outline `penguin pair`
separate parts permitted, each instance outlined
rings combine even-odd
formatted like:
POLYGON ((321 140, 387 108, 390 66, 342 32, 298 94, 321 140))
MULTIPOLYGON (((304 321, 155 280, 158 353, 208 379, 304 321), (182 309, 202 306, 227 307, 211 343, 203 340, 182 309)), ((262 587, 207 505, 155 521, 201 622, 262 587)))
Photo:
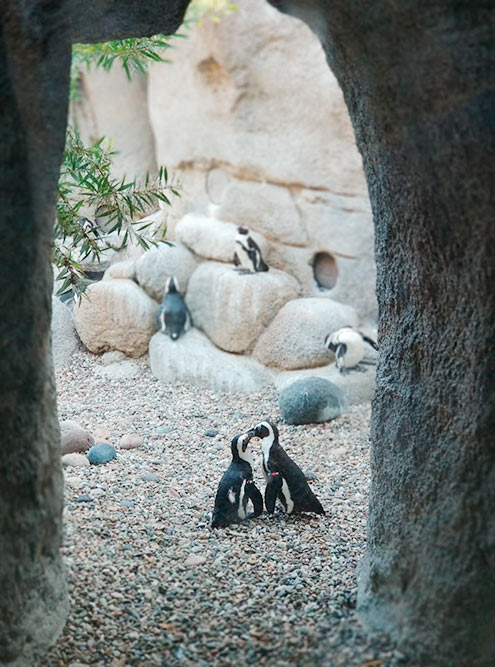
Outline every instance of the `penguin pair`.
POLYGON ((211 528, 221 528, 233 523, 239 523, 248 518, 259 516, 263 510, 263 499, 259 490, 253 480, 252 463, 251 454, 248 448, 249 438, 248 434, 239 434, 234 437, 231 443, 232 461, 228 468, 221 478, 216 495, 214 508, 211 521, 211 528), (251 514, 247 514, 247 505, 250 500, 254 510, 251 514))
POLYGON ((165 334, 175 341, 192 327, 192 318, 189 310, 183 298, 180 293, 176 277, 170 276, 166 283, 163 299, 156 318, 157 327, 160 332, 165 334))
POLYGON ((279 433, 277 427, 269 421, 262 421, 246 434, 251 438, 255 437, 261 439, 262 461, 263 471, 266 483, 265 494, 265 505, 268 512, 274 514, 277 497, 288 514, 292 514, 304 512, 312 512, 318 514, 325 514, 323 507, 309 486, 305 475, 299 467, 288 455, 279 443, 279 433))
POLYGON ((234 255, 234 264, 241 272, 248 273, 265 272, 270 269, 263 260, 260 248, 251 236, 248 229, 243 227, 238 227, 238 233, 235 241, 236 247, 234 255))
POLYGON ((376 342, 361 332, 349 326, 346 326, 326 336, 325 341, 325 346, 335 354, 335 363, 340 373, 344 374, 350 369, 355 367, 363 360, 365 353, 365 342, 378 351, 378 346, 376 342))

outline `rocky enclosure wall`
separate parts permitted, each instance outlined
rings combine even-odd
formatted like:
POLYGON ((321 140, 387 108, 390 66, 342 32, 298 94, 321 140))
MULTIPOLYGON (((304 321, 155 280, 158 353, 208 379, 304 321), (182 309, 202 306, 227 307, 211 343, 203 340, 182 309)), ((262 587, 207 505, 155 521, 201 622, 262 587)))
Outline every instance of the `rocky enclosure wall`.
MULTIPOLYGON (((348 323, 374 329, 376 318, 375 275, 372 220, 362 168, 347 111, 338 83, 329 69, 319 41, 304 23, 277 12, 263 0, 242 0, 238 9, 225 15, 219 23, 207 22, 187 32, 187 39, 175 39, 166 55, 173 64, 154 63, 147 77, 137 76, 130 83, 117 65, 109 73, 99 70, 81 75, 84 98, 73 107, 72 116, 87 140, 110 135, 120 153, 115 166, 119 175, 153 170, 157 164, 164 164, 182 181, 182 200, 167 213, 168 237, 176 243, 175 249, 151 250, 142 258, 107 272, 106 278, 125 278, 125 285, 102 285, 94 289, 94 307, 85 302, 76 311, 76 321, 82 340, 91 350, 120 349, 132 356, 145 353, 153 327, 153 308, 149 298, 160 301, 167 275, 176 273, 197 327, 207 335, 215 350, 249 357, 249 370, 243 369, 241 375, 267 378, 264 369, 287 371, 326 366, 332 358, 322 345, 325 334, 348 323), (238 276, 228 264, 232 263, 237 224, 250 227, 271 270, 267 276, 238 276), (106 321, 123 335, 102 336, 106 321), (138 289, 128 282, 134 279, 142 289, 138 306, 138 289)), ((159 352, 169 361, 177 356, 163 352, 159 352)), ((208 370, 195 373, 209 377, 208 370)))

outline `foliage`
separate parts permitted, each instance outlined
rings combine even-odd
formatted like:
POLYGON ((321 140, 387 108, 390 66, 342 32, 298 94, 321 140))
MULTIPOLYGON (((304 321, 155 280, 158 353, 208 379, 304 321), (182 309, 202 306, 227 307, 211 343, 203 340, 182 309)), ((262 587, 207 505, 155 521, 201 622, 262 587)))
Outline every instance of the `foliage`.
POLYGON ((78 260, 90 258, 98 259, 104 250, 110 248, 109 241, 116 239, 115 232, 121 235, 120 246, 125 247, 130 239, 147 249, 164 238, 164 230, 155 232, 153 219, 133 220, 136 216, 144 214, 159 203, 170 204, 169 194, 178 195, 177 189, 169 180, 167 169, 161 168, 156 178, 146 175, 142 181, 118 179, 111 176, 112 159, 115 154, 109 141, 103 138, 89 146, 85 146, 76 131, 68 129, 59 182, 59 195, 56 207, 54 262, 59 268, 58 279, 63 282, 58 294, 83 291, 87 283, 78 260), (87 210, 94 211, 98 218, 98 223, 87 216, 87 210))

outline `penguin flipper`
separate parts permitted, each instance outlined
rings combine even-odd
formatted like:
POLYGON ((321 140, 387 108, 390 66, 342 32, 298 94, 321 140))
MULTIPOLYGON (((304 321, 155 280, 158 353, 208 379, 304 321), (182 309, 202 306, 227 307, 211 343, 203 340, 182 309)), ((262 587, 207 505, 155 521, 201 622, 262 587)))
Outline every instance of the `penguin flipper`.
POLYGON ((259 516, 263 511, 263 499, 261 494, 254 481, 246 482, 246 495, 251 501, 253 505, 254 512, 248 518, 259 516))
POLYGON ((271 473, 268 477, 267 484, 265 490, 265 506, 267 510, 270 514, 274 513, 277 498, 282 488, 282 476, 278 473, 271 473))
POLYGON ((339 343, 336 348, 335 353, 335 357, 336 365, 340 373, 344 373, 345 369, 344 363, 345 359, 345 355, 347 350, 347 346, 343 343, 339 343))
POLYGON ((237 252, 234 252, 233 262, 235 266, 240 266, 241 263, 237 254, 237 252))
POLYGON ((360 332, 363 339, 363 341, 367 343, 377 351, 379 350, 378 344, 372 339, 369 337, 365 335, 360 332))

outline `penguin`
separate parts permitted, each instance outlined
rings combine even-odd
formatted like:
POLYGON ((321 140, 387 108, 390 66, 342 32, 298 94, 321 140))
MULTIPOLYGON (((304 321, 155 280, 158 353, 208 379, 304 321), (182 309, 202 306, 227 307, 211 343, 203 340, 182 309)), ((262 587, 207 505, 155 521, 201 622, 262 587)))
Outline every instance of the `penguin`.
POLYGON ((260 248, 252 238, 247 228, 242 227, 238 227, 238 233, 236 239, 236 250, 234 254, 234 264, 240 270, 246 273, 265 272, 270 269, 263 260, 260 248))
POLYGON ((268 512, 274 514, 277 496, 288 514, 304 512, 313 512, 319 514, 325 514, 323 507, 310 488, 303 472, 279 444, 279 435, 277 427, 269 421, 263 421, 247 432, 250 438, 256 437, 261 439, 262 459, 262 466, 266 482, 265 497, 265 505, 268 512))
POLYGON ((325 344, 328 349, 334 352, 336 365, 340 373, 344 374, 348 369, 356 367, 364 357, 365 351, 365 342, 378 351, 378 346, 376 342, 361 332, 349 326, 346 326, 326 336, 325 340, 325 344))
POLYGON ((248 434, 238 434, 231 441, 232 461, 220 480, 215 499, 215 503, 211 521, 211 528, 221 528, 233 523, 239 523, 245 519, 259 516, 263 510, 263 498, 253 479, 251 454, 248 449, 249 439, 248 434), (247 504, 250 499, 254 510, 252 514, 247 514, 247 504))
POLYGON ((181 335, 189 330, 193 325, 190 312, 183 298, 179 292, 178 285, 176 278, 172 276, 167 279, 162 303, 157 314, 157 327, 160 332, 170 336, 171 340, 177 340, 181 335))

